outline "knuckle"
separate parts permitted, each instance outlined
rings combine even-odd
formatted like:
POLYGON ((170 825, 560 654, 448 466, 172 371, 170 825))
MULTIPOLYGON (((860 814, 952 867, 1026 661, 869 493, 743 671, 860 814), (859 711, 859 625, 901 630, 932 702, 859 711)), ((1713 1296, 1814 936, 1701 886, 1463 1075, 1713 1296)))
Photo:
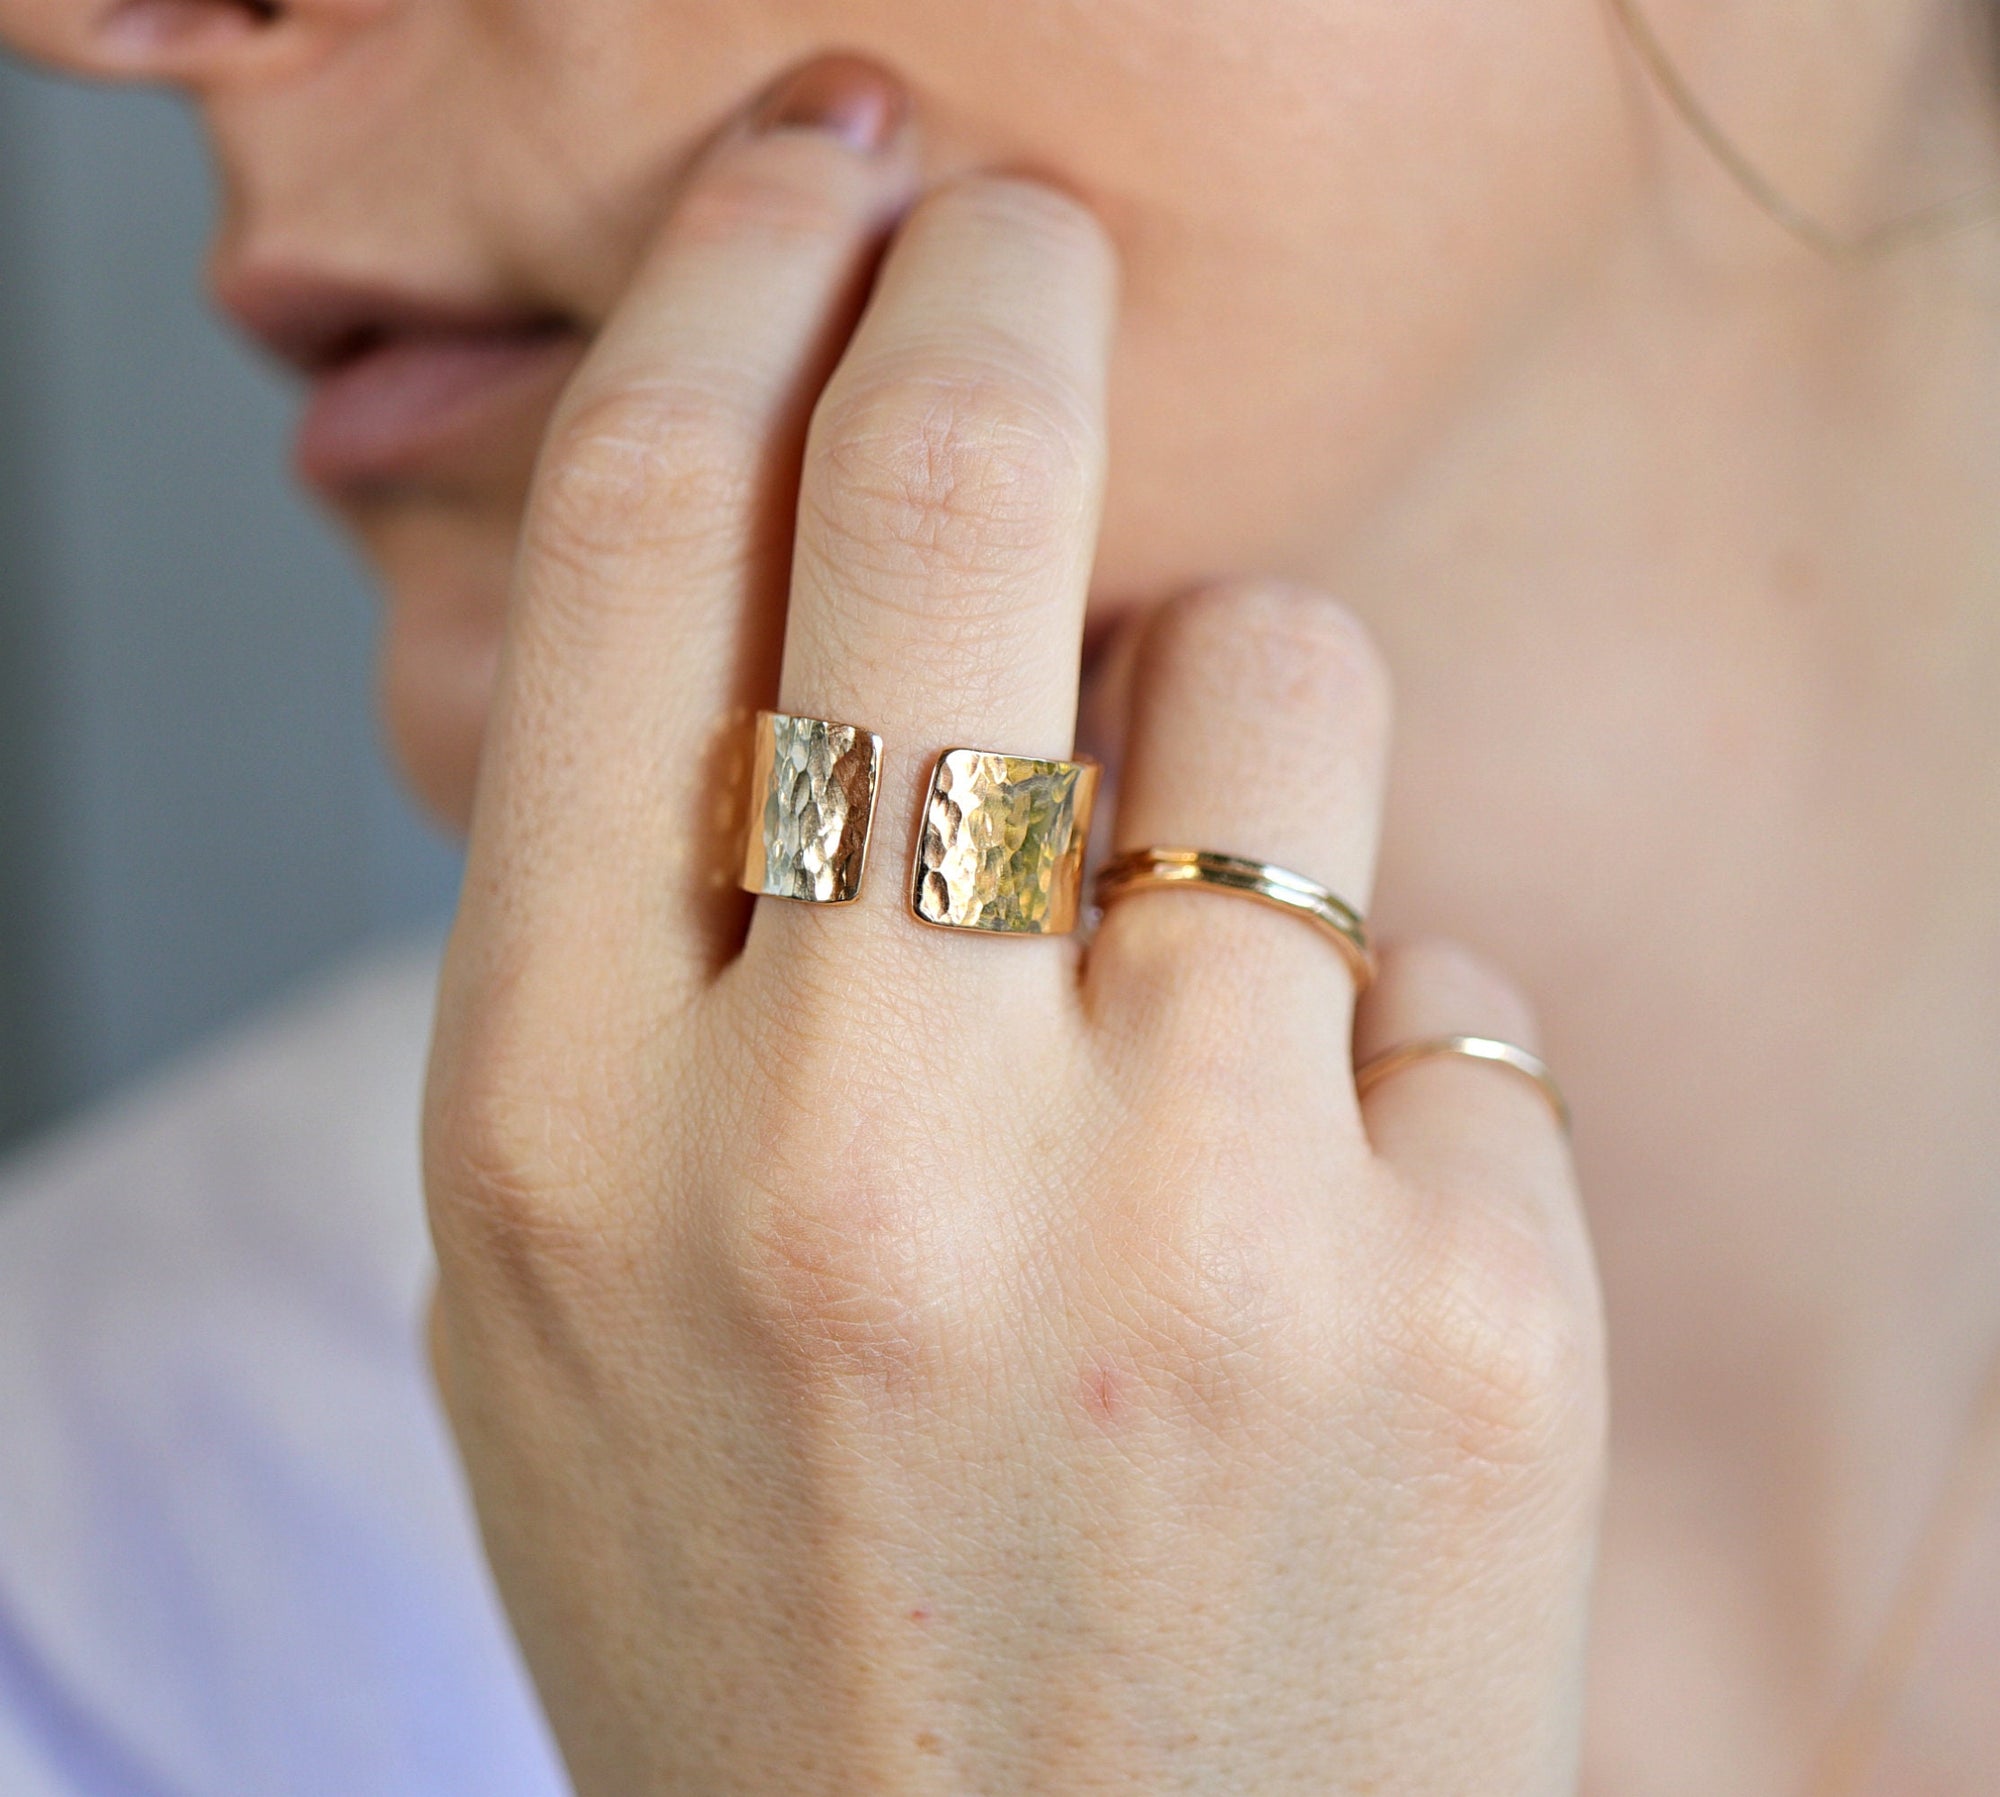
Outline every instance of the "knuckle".
POLYGON ((850 1140, 832 1155, 813 1119, 792 1114, 759 1127, 746 1163, 756 1171, 740 1178, 723 1235, 724 1277, 748 1334, 808 1388, 832 1384, 905 1399, 945 1351, 962 1308, 938 1249, 937 1217, 893 1155, 850 1140))
POLYGON ((1095 502, 1100 450, 1080 404, 1033 374, 968 367, 899 370, 850 383, 824 403, 818 425, 819 456, 806 493, 810 516, 836 550, 884 572, 956 574, 994 579, 1021 565, 1069 553, 1095 502))
POLYGON ((619 1273, 615 1242, 590 1194, 597 1189, 576 1149, 586 1135, 560 1107, 515 1097, 496 1086, 461 1080, 442 1088, 434 1079, 427 1103, 423 1145, 424 1184, 441 1277, 462 1292, 485 1324, 529 1342, 541 1364, 558 1372, 580 1396, 595 1385, 592 1317, 619 1273))
POLYGON ((1299 1351, 1305 1343, 1277 1244, 1255 1222, 1229 1209, 1163 1200, 1155 1193, 1139 1211, 1143 1217, 1115 1239, 1119 1275, 1110 1298, 1097 1301, 1115 1326, 1100 1352, 1099 1368, 1116 1373, 1129 1398, 1220 1438, 1236 1437, 1263 1407, 1283 1403, 1297 1384, 1299 1351))
POLYGON ((1601 1453, 1604 1418, 1601 1333, 1593 1305, 1564 1279, 1550 1252, 1518 1225, 1496 1218, 1460 1221, 1404 1291, 1388 1334, 1391 1356, 1385 1378, 1397 1416, 1398 1445, 1430 1463, 1419 1468, 1459 1482, 1483 1504, 1504 1490, 1541 1487, 1550 1478, 1593 1469, 1601 1453))
POLYGON ((659 1096, 644 1089, 644 1077, 620 1069, 639 1065, 601 1026, 607 1012, 588 973, 569 959, 529 956, 490 966, 479 1004, 442 1014, 424 1095, 422 1146, 425 1182, 434 1215, 444 1224, 464 1223, 480 1238, 518 1237, 529 1243, 601 1235, 618 1222, 616 1194, 624 1184, 609 1163, 624 1154, 627 1136, 620 1119, 647 1115, 659 1096), (571 1020, 589 1018, 587 1035, 571 1020))
POLYGON ((426 1179, 434 1204, 479 1219, 483 1227, 530 1235, 572 1210, 571 1196, 589 1187, 586 1153, 590 1130, 569 1104, 538 1085, 523 1058, 517 1075, 489 1068, 431 1080, 423 1136, 426 1179))
POLYGON ((1374 639, 1354 613, 1323 594, 1303 587, 1263 582, 1206 586, 1164 606, 1151 634, 1153 649, 1236 690, 1254 690, 1283 711, 1341 718, 1371 737, 1387 733, 1392 707, 1392 683, 1385 660, 1374 639))
POLYGON ((759 449, 758 432, 739 401, 691 380, 659 380, 587 391, 570 402, 550 434, 538 477, 530 537, 538 555, 584 573, 600 573, 606 566, 670 555, 722 555, 733 540, 748 501, 759 449))
POLYGON ((737 1254, 741 1294, 758 1339, 777 1350, 806 1384, 859 1384, 893 1393, 905 1392, 919 1380, 930 1356, 932 1317, 912 1294, 899 1243, 862 1209, 843 1214, 841 1207, 822 1204, 799 1206, 780 1194, 750 1208, 737 1254))

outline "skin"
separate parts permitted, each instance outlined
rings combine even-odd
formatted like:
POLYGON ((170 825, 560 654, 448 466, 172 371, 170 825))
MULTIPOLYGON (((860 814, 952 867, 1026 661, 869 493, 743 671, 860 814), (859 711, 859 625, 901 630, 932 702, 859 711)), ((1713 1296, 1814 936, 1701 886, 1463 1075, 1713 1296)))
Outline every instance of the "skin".
MULTIPOLYGON (((557 382, 474 458, 337 501, 386 575, 386 709, 413 784, 472 833, 471 876, 444 989, 429 1142, 446 1383, 514 1619, 585 1790, 878 1788, 1563 1790, 1584 1673, 1576 1596, 1592 1549, 1599 1375, 1591 1281, 1564 1160, 1531 1093, 1477 1068, 1427 1067, 1350 1111, 1340 964, 1296 925, 1211 898, 1155 896, 1120 908, 1080 974, 1072 950, 918 936, 883 878, 854 914, 742 909, 713 890, 699 800, 719 719, 745 701, 857 718, 908 746, 881 840, 901 841, 922 754, 951 740, 1061 753, 1085 588, 1104 650, 1094 712, 1127 763, 1119 835, 1243 849, 1368 892, 1390 666, 1400 718, 1375 915, 1409 943, 1361 1011, 1361 1048, 1440 1029, 1529 1030, 1510 984, 1432 936, 1466 939, 1531 989, 1572 1096, 1613 1336, 1619 1417, 1597 1594, 1586 1789, 1744 1793, 1795 1784, 1914 1537, 1995 1341, 2000 831, 1996 233, 1976 230, 1858 271, 1827 266, 1760 217, 1655 106, 1593 7, 1028 5, 309 0, 255 29, 222 4, 108 15, 77 0, 0 0, 12 37, 69 67, 185 83, 211 122, 228 197, 216 268, 225 295, 299 263, 562 313, 592 354, 549 432, 557 382), (970 506, 926 534, 835 481, 877 451, 906 496, 923 420, 879 397, 931 353, 994 378, 964 412, 974 455, 1034 442, 1030 512, 970 506), (912 93, 910 136, 863 163, 811 132, 744 137, 735 112, 784 69, 837 44, 892 68, 912 93), (898 239, 890 288, 851 351, 839 252, 940 188, 898 239), (755 420, 757 515, 688 467, 688 431, 755 420), (996 1125, 966 1148, 911 1121, 1019 1108, 1050 1125, 1032 1151, 996 1125), (730 404, 661 414, 618 394, 686 390, 690 369, 726 370, 730 404), (852 1112, 867 1077, 839 1180, 804 1118, 852 1112), (1010 307, 1012 349, 994 353, 963 315, 1010 307), (1241 1388, 1200 1375, 1250 1328, 1241 1388), (964 1067, 906 1045, 992 1038, 964 1067), (1226 1490, 1230 1529, 1190 1524, 1226 1490)), ((1850 17, 1676 0, 1653 15, 1700 90, 1790 194, 1852 228, 1991 180, 1992 111, 1956 5, 1877 0, 1850 17)))

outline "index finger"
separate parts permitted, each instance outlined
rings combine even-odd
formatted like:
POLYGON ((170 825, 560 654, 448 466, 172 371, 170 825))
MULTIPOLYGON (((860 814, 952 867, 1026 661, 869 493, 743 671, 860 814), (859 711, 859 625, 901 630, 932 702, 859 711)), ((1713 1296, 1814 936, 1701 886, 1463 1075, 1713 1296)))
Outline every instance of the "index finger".
POLYGON ((799 448, 811 407, 857 312, 884 233, 907 200, 914 174, 894 116, 876 141, 859 140, 834 111, 871 80, 899 118, 895 89, 863 65, 821 66, 781 93, 778 113, 727 139, 693 175, 618 310, 575 379, 548 434, 524 531, 501 674, 483 761, 459 936, 504 966, 533 959, 559 987, 647 994, 647 1010, 676 989, 693 990, 726 954, 742 913, 721 838, 735 719, 766 694, 774 666, 799 448))

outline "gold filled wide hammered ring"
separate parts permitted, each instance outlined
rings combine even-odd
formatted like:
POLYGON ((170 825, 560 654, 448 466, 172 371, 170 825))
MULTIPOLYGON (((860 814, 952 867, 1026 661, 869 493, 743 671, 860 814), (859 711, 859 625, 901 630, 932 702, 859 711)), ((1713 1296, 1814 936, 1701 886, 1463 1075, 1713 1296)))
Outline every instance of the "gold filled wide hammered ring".
POLYGON ((936 762, 922 814, 910 897, 914 916, 937 927, 1011 935, 1062 936, 1075 928, 1080 917, 1084 861, 1099 778, 1096 762, 1043 760, 961 748, 946 751, 936 762))
POLYGON ((1152 887, 1197 887, 1252 900, 1287 912, 1321 928, 1334 942, 1348 962, 1358 992, 1365 991, 1374 979, 1376 965, 1367 925, 1361 913, 1323 885, 1281 868, 1232 855, 1186 848, 1146 847, 1119 854, 1102 868, 1096 880, 1096 901, 1105 908, 1124 896, 1152 887))
POLYGON ((854 726, 764 711, 758 714, 753 754, 750 815, 740 885, 752 894, 820 904, 848 904, 858 898, 865 869, 882 756, 881 738, 854 726))

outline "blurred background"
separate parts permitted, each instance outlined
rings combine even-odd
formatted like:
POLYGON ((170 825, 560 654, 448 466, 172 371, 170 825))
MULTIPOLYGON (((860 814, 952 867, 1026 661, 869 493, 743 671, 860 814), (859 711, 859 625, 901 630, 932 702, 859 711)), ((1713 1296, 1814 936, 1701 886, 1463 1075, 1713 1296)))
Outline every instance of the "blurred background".
POLYGON ((422 824, 396 789, 377 744, 370 667, 374 604, 354 564, 285 478, 290 396, 206 314, 196 288, 211 202, 197 133, 170 101, 55 84, 0 61, 0 1149, 125 1082, 368 938, 444 915, 457 882, 457 853, 422 824))

